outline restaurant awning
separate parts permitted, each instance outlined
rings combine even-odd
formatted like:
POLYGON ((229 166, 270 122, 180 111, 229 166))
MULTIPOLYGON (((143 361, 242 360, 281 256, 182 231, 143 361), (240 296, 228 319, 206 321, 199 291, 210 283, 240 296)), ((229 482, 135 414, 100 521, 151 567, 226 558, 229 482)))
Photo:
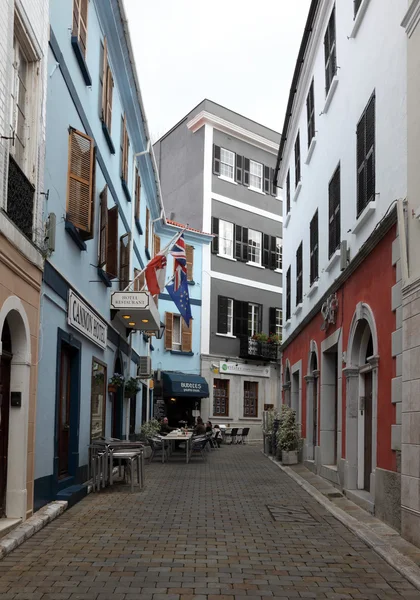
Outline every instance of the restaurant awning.
POLYGON ((207 381, 202 376, 180 373, 162 372, 163 390, 164 396, 179 397, 209 397, 209 389, 207 381))

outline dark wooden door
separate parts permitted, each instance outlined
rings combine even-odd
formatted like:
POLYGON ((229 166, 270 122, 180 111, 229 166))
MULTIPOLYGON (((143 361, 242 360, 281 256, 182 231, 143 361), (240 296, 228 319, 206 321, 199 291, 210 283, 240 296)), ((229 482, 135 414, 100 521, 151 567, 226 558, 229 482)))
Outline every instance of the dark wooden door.
POLYGON ((69 458, 70 424, 70 407, 71 385, 71 356, 69 348, 63 344, 61 351, 60 380, 60 398, 58 432, 59 444, 59 477, 64 477, 68 474, 69 458))
POLYGON ((137 396, 135 396, 130 398, 130 432, 129 430, 130 435, 134 435, 135 434, 136 414, 137 396))
POLYGON ((313 440, 314 454, 313 458, 315 459, 315 447, 317 446, 318 430, 318 378, 314 378, 314 382, 313 384, 314 388, 313 393, 313 440))
POLYGON ((364 430, 364 488, 366 491, 370 491, 370 477, 372 470, 372 395, 372 373, 367 373, 365 376, 365 393, 364 430))
POLYGON ((5 516, 6 502, 7 474, 9 421, 10 401, 10 379, 11 359, 2 355, 0 362, 0 517, 5 516))
POLYGON ((147 387, 143 385, 142 388, 142 424, 146 423, 147 418, 147 414, 148 396, 148 389, 147 387))

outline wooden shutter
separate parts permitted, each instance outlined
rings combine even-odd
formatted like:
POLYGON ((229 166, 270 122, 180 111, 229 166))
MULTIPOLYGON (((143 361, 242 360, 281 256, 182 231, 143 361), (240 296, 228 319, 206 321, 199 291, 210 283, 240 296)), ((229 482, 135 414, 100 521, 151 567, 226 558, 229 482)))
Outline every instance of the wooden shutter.
POLYGON ((362 0, 354 0, 354 16, 355 18, 360 7, 362 0))
POLYGON ((192 281, 194 280, 193 273, 194 251, 194 247, 190 245, 186 245, 186 252, 187 274, 187 279, 188 281, 192 281))
POLYGON ((277 197, 277 188, 275 180, 275 173, 273 168, 270 168, 270 177, 271 191, 271 195, 275 197, 277 197))
POLYGON ((270 236, 266 234, 263 234, 263 242, 262 261, 262 265, 266 268, 270 268, 270 236))
POLYGON ((216 254, 219 252, 219 219, 215 217, 212 217, 212 233, 214 236, 212 240, 211 251, 216 254))
POLYGON ((148 208, 146 208, 146 217, 145 236, 145 247, 148 251, 149 249, 149 238, 150 218, 150 212, 148 208))
POLYGON ((80 10, 80 0, 73 0, 73 22, 72 35, 77 37, 79 36, 79 32, 80 10))
POLYGON ((274 307, 270 307, 269 310, 269 334, 276 334, 276 319, 277 309, 274 307))
POLYGON ((239 336, 248 336, 248 303, 243 301, 238 301, 234 300, 234 335, 239 336))
POLYGON ((137 279, 135 278, 139 275, 140 271, 139 269, 135 268, 134 271, 134 285, 133 287, 134 291, 140 291, 144 288, 145 282, 145 273, 143 270, 143 272, 137 279))
POLYGON ((118 274, 118 207, 116 206, 108 210, 108 235, 107 252, 106 269, 108 276, 112 279, 117 278, 118 274))
POLYGON ((120 268, 119 270, 120 274, 119 278, 120 282, 120 290, 124 290, 129 284, 129 277, 130 269, 129 271, 130 257, 130 241, 131 237, 130 233, 126 233, 120 237, 120 268))
POLYGON ((165 349, 168 350, 172 350, 172 346, 173 326, 173 314, 166 311, 165 316, 165 349))
POLYGON ((375 96, 373 96, 368 105, 366 111, 366 117, 365 121, 366 125, 366 204, 375 199, 375 154, 374 150, 375 142, 375 96))
POLYGON ((107 47, 107 40, 104 36, 103 49, 103 59, 101 67, 102 69, 102 105, 101 116, 102 120, 106 123, 106 118, 107 96, 107 74, 108 70, 107 47))
POLYGON ((315 119, 314 96, 314 80, 312 80, 307 99, 307 122, 308 144, 308 149, 315 134, 315 119))
POLYGON ((217 332, 223 334, 228 334, 228 306, 229 298, 222 296, 218 296, 218 319, 217 332))
POLYGON ((338 167, 329 184, 329 259, 334 254, 335 250, 339 247, 341 238, 340 213, 340 167, 338 167))
POLYGON ((264 183, 264 191, 266 194, 270 194, 271 189, 270 180, 270 167, 263 165, 264 183))
POLYGON ((159 237, 155 234, 153 236, 154 243, 153 254, 155 257, 160 251, 161 245, 161 241, 159 237))
POLYGON ((248 228, 236 225, 235 228, 235 258, 242 262, 247 262, 248 258, 248 228))
POLYGON ((299 183, 301 178, 300 153, 300 134, 298 131, 297 137, 295 143, 295 187, 297 187, 298 183, 299 183))
POLYGON ((73 24, 72 35, 77 37, 78 39, 84 56, 86 56, 87 38, 87 30, 88 8, 88 0, 73 0, 73 24))
POLYGON ((107 77, 106 81, 107 91, 106 115, 105 122, 107 126, 110 134, 111 133, 112 117, 112 112, 113 92, 114 82, 111 70, 108 64, 107 73, 107 77))
POLYGON ((128 165, 129 145, 129 141, 127 129, 126 118, 125 113, 123 117, 122 128, 122 167, 121 176, 123 180, 127 183, 128 179, 128 165))
POLYGON ((235 177, 235 181, 238 183, 242 183, 243 175, 243 157, 237 154, 236 155, 236 164, 235 177))
POLYGON ((140 220, 140 208, 141 188, 141 179, 140 177, 138 168, 136 166, 135 171, 135 217, 139 222, 140 220))
POLYGON ((313 282, 318 279, 318 212, 317 210, 310 224, 310 284, 312 285, 313 282))
POLYGON ((291 193, 290 192, 290 170, 289 170, 287 175, 286 182, 286 214, 290 213, 291 208, 290 203, 291 198, 290 197, 291 193))
POLYGON ((303 248, 301 243, 296 253, 296 306, 302 302, 302 260, 303 248))
POLYGON ((249 186, 250 178, 250 159, 245 157, 243 157, 243 183, 245 186, 249 186))
POLYGON ((99 267, 102 268, 106 265, 107 259, 108 233, 108 218, 107 195, 107 187, 106 185, 100 195, 100 223, 99 246, 99 267))
POLYGON ((289 320, 291 316, 291 268, 289 265, 289 267, 286 274, 286 320, 289 320))
POLYGON ((258 304, 257 307, 257 332, 260 333, 262 332, 262 328, 263 310, 263 306, 260 304, 258 304))
POLYGON ((184 352, 192 352, 192 320, 190 320, 190 324, 188 328, 183 318, 182 318, 181 331, 181 350, 184 352))
POLYGON ((92 138, 76 130, 71 128, 69 134, 68 178, 67 208, 66 212, 67 219, 77 228, 82 232, 89 234, 93 233, 94 189, 94 164, 95 160, 94 143, 92 138))
POLYGON ((270 236, 270 247, 269 268, 274 271, 277 267, 277 240, 276 236, 270 236))
POLYGON ((335 20, 335 7, 334 7, 328 24, 324 39, 325 67, 326 93, 327 95, 336 72, 336 43, 335 20))
POLYGON ((213 173, 217 175, 221 174, 220 173, 220 165, 221 151, 220 146, 213 145, 213 173))

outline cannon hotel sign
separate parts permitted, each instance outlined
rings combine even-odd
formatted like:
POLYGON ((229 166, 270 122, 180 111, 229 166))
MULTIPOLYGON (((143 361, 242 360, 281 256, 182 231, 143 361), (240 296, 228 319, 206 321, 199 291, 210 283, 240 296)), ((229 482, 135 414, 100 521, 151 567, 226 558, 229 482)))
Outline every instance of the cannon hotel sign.
POLYGON ((94 343, 103 349, 106 350, 107 334, 107 324, 97 316, 72 290, 69 290, 68 303, 68 324, 77 330, 94 343))

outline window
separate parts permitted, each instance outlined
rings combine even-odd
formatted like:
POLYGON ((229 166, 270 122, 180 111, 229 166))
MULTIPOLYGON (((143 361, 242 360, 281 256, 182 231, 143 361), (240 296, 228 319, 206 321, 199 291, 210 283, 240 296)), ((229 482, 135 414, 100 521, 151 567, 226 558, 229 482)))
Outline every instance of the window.
POLYGON ((219 254, 229 258, 233 258, 234 229, 234 224, 223 220, 219 220, 219 254))
POLYGON ((73 0, 73 22, 72 35, 78 39, 82 52, 84 57, 86 57, 87 37, 87 29, 88 7, 88 0, 73 0))
POLYGON ((102 87, 102 104, 101 117, 109 132, 111 132, 112 110, 113 91, 114 83, 111 70, 108 62, 107 45, 106 38, 104 38, 103 53, 102 75, 100 79, 102 87))
POLYGON ((135 267, 134 272, 134 280, 133 291, 142 291, 145 286, 145 272, 141 273, 141 276, 140 273, 141 271, 135 267))
POLYGON ((291 268, 289 265, 289 267, 286 274, 286 321, 288 321, 291 317, 291 268))
POLYGON ((99 255, 98 266, 102 269, 106 267, 107 260, 108 240, 108 218, 107 195, 107 187, 106 185, 100 195, 100 212, 99 235, 99 255))
POLYGON ((289 214, 290 212, 291 206, 290 199, 291 201, 290 182, 290 170, 289 170, 287 175, 286 182, 286 214, 289 214))
POLYGON ((235 159, 235 154, 232 152, 221 147, 220 160, 220 175, 234 181, 235 159))
POLYGON ((221 379, 214 379, 213 386, 213 416, 220 416, 229 417, 229 380, 221 379))
POLYGON ((262 192, 263 169, 263 165, 250 159, 250 187, 255 189, 262 192))
POLYGON ((244 417, 258 417, 258 382, 254 382, 244 381, 244 417))
POLYGON ((282 270, 282 242, 281 238, 276 238, 276 243, 275 264, 275 268, 278 270, 282 270))
POLYGON ((318 212, 317 210, 310 223, 310 286, 317 280, 319 276, 318 268, 318 254, 319 242, 318 238, 319 234, 318 225, 318 212))
POLYGON ((262 329, 262 307, 260 304, 248 303, 248 337, 252 337, 255 333, 260 333, 262 329))
POLYGON ((339 247, 341 238, 340 225, 340 165, 335 172, 329 184, 329 259, 339 247))
POLYGON ((125 290, 129 284, 130 272, 130 248, 131 234, 127 233, 120 237, 120 266, 119 270, 120 274, 119 278, 120 288, 121 291, 125 290))
POLYGON ((299 182, 300 182, 301 176, 301 166, 300 145, 300 133, 298 133, 295 143, 294 149, 295 153, 295 186, 296 188, 299 182))
POLYGON ((269 333, 270 335, 274 334, 280 336, 282 332, 282 311, 280 308, 270 307, 269 312, 269 333))
POLYGON ((159 237, 155 234, 153 234, 153 256, 156 256, 160 251, 161 245, 161 241, 159 237))
POLYGON ((83 235, 85 239, 89 239, 93 237, 94 196, 94 168, 95 156, 93 139, 82 133, 70 127, 69 134, 69 161, 66 217, 83 235))
POLYGON ((14 36, 13 45, 14 54, 13 59, 12 105, 11 133, 14 134, 14 143, 9 145, 11 153, 19 166, 26 174, 30 175, 30 165, 27 164, 28 155, 29 131, 28 119, 29 115, 27 114, 29 101, 28 94, 28 87, 30 87, 30 77, 31 67, 23 48, 16 36, 14 36))
POLYGON ((121 139, 120 143, 121 157, 121 178, 127 185, 128 179, 128 166, 129 150, 130 144, 127 130, 126 119, 126 115, 122 116, 121 127, 121 139))
POLYGON ((354 0, 354 16, 356 17, 357 14, 361 4, 362 0, 354 0))
POLYGON ((167 312, 165 314, 165 350, 191 353, 192 349, 192 321, 190 321, 190 325, 188 328, 185 322, 181 316, 167 312))
POLYGON ((106 395, 107 377, 107 370, 105 365, 93 358, 92 363, 91 396, 91 440, 99 439, 105 436, 106 395))
POLYGON ((140 221, 140 210, 141 188, 141 180, 138 168, 137 169, 137 165, 135 168, 135 218, 139 223, 140 221))
POLYGON ((314 94, 314 80, 312 80, 307 99, 307 122, 308 144, 308 149, 312 140, 315 136, 315 117, 314 94))
POLYGON ((193 277, 194 269, 194 247, 190 245, 186 245, 186 255, 187 277, 187 281, 194 281, 194 275, 193 277))
POLYGON ((234 301, 230 298, 222 296, 218 296, 218 320, 217 331, 218 333, 233 336, 233 311, 234 301))
POLYGON ((148 207, 146 207, 146 216, 145 235, 145 248, 147 253, 149 253, 149 245, 150 225, 150 212, 148 207))
POLYGON ((303 254, 303 247, 302 242, 297 250, 296 257, 296 305, 298 305, 302 302, 303 296, 303 266, 302 262, 303 254))
POLYGON ((324 39, 325 67, 326 95, 328 95, 333 78, 336 74, 337 67, 336 60, 336 39, 335 16, 335 6, 334 8, 329 21, 324 39))
POLYGON ((233 304, 233 332, 235 336, 240 337, 248 337, 248 315, 249 309, 248 302, 244 301, 239 301, 235 300, 233 304))
POLYGON ((106 260, 106 265, 105 269, 107 274, 110 279, 114 279, 118 277, 118 207, 116 205, 107 211, 107 237, 106 260))
POLYGON ((357 217, 361 214, 369 202, 375 200, 375 95, 373 95, 368 104, 357 126, 357 217))
POLYGON ((235 228, 235 257, 238 261, 247 262, 249 254, 248 239, 248 228, 236 225, 235 228))
POLYGON ((248 253, 248 262, 259 265, 261 265, 261 245, 262 239, 261 241, 262 236, 261 232, 256 231, 249 229, 248 232, 248 244, 249 248, 248 253))

